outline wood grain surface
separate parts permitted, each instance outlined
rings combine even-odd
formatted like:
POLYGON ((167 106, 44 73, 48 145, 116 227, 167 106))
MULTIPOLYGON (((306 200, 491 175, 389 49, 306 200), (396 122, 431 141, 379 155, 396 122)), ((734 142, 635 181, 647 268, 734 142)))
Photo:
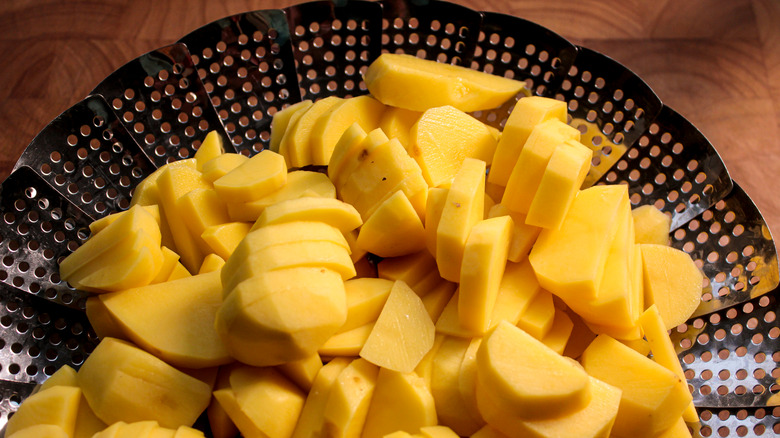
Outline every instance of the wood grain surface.
MULTIPOLYGON (((606 54, 632 69, 654 89, 662 101, 689 119, 713 143, 725 161, 731 175, 755 201, 774 233, 780 233, 780 54, 780 2, 773 0, 555 0, 454 0, 471 8, 520 16, 546 26, 574 42, 606 54)), ((298 2, 287 0, 167 0, 6 0, 0 3, 0 58, 3 62, 0 74, 0 179, 4 179, 28 143, 49 121, 85 96, 100 80, 131 59, 166 44, 203 25, 228 15, 255 9, 281 8, 298 2)))

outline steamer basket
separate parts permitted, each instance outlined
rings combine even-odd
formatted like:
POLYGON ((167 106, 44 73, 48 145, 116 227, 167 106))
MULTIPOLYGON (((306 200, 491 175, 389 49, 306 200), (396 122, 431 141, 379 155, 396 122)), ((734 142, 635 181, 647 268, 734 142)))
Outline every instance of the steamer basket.
MULTIPOLYGON (((34 138, 1 188, 0 289, 0 426, 32 390, 64 363, 78 368, 98 342, 84 312, 86 294, 59 280, 58 262, 88 238, 90 221, 128 207, 134 186, 161 164, 191 156, 209 130, 218 129, 237 152, 251 156, 268 146, 272 114, 293 102, 335 95, 345 97, 368 93, 361 74, 381 52, 400 52, 526 81, 528 93, 566 100, 571 122, 596 149, 588 183, 627 183, 633 205, 653 204, 672 216, 672 245, 690 253, 706 277, 702 301, 693 318, 671 333, 702 421, 698 436, 773 436, 780 432, 780 337, 777 252, 768 227, 750 198, 733 182, 716 150, 692 124, 661 101, 644 81, 622 65, 595 51, 574 45, 553 32, 527 20, 493 12, 479 12, 446 1, 352 1, 344 2, 311 2, 279 10, 254 11, 223 18, 185 35, 177 42, 134 59, 98 84, 92 93, 56 118, 34 138)), ((498 109, 473 113, 482 121, 501 128, 514 104, 514 99, 498 109)))

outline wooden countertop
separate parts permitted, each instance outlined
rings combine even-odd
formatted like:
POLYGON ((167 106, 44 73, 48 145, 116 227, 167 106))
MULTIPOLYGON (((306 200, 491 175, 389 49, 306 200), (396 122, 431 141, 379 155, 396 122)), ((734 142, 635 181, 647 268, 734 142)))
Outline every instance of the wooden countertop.
MULTIPOLYGON (((780 231, 780 83, 780 5, 776 0, 694 0, 680 1, 568 0, 454 0, 474 9, 517 15, 543 25, 581 45, 597 50, 619 61, 641 76, 665 103, 689 119, 713 143, 725 161, 732 176, 755 201, 776 236, 780 231)), ((53 118, 85 96, 104 77, 128 61, 144 53, 170 43, 202 25, 231 14, 257 9, 281 8, 298 2, 287 0, 254 1, 250 0, 104 0, 17 0, 0 2, 0 58, 5 61, 0 73, 0 178, 5 178, 27 144, 53 118)))

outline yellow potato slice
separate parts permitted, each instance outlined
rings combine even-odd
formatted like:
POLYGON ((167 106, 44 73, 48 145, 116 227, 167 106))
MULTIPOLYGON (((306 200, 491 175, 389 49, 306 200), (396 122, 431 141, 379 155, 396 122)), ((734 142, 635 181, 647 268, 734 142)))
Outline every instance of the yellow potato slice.
POLYGON ((340 373, 330 390, 324 413, 324 418, 322 435, 334 438, 359 437, 362 431, 376 384, 379 368, 366 360, 361 358, 354 360, 345 368, 340 373))
POLYGON ((544 339, 552 328, 556 312, 553 297, 551 293, 542 289, 533 298, 520 316, 516 325, 538 340, 544 339))
POLYGON ((425 207, 425 197, 427 193, 427 185, 424 180, 419 166, 409 155, 397 139, 392 139, 368 150, 366 154, 357 158, 359 163, 340 188, 339 193, 342 200, 354 206, 365 220, 372 215, 376 208, 385 200, 399 190, 403 191, 412 202, 418 214, 422 217, 425 207))
POLYGON ((565 350, 569 338, 574 328, 574 323, 565 311, 556 308, 553 321, 550 329, 547 333, 541 340, 545 345, 557 353, 562 355, 565 350))
POLYGON ((353 123, 357 123, 364 131, 370 131, 378 127, 380 118, 385 109, 384 105, 369 95, 364 95, 344 100, 342 104, 332 106, 317 119, 311 130, 311 140, 309 145, 311 152, 311 165, 328 165, 336 145, 342 135, 353 123))
POLYGON ((442 280, 439 284, 421 298, 424 305, 432 321, 438 321, 450 300, 451 300, 457 288, 457 284, 444 280, 442 280))
POLYGON ((425 248, 425 231, 422 223, 413 206, 403 191, 397 191, 378 206, 371 216, 366 220, 360 229, 356 243, 358 247, 366 251, 382 257, 395 257, 419 252, 425 248))
POLYGON ((260 215, 267 207, 282 201, 304 197, 313 197, 336 198, 336 188, 324 173, 300 170, 295 170, 288 173, 285 185, 272 193, 257 200, 245 203, 227 203, 227 209, 228 215, 232 221, 244 221, 255 222, 260 215))
POLYGON ((209 189, 197 188, 187 193, 176 201, 176 209, 182 216, 185 223, 193 235, 200 236, 209 227, 226 223, 230 221, 225 203, 214 189, 209 189))
POLYGON ((426 246, 429 252, 434 255, 436 254, 436 247, 438 227, 447 198, 449 192, 449 188, 433 187, 428 189, 428 198, 426 206, 425 221, 425 240, 426 246))
POLYGON ((331 390, 340 374, 350 363, 352 359, 342 358, 334 358, 322 367, 316 376, 313 382, 312 387, 308 394, 295 428, 292 434, 291 438, 314 438, 320 436, 324 423, 324 414, 331 390))
POLYGON ((194 156, 197 170, 202 172, 204 164, 212 159, 225 153, 223 145, 223 139, 217 130, 213 130, 208 133, 196 152, 194 156))
POLYGON ((233 361, 214 328, 213 321, 218 310, 222 303, 222 288, 219 271, 206 273, 168 282, 101 295, 101 300, 113 319, 119 324, 127 338, 156 356, 175 366, 187 368, 202 368, 220 365, 233 361))
POLYGON ((654 437, 675 424, 692 400, 686 381, 670 370, 606 335, 599 335, 584 352, 580 360, 588 374, 622 390, 619 412, 615 421, 612 433, 617 436, 654 437))
POLYGON ((484 421, 474 419, 469 413, 469 409, 460 391, 460 370, 463 359, 471 341, 465 338, 451 337, 447 336, 442 340, 433 360, 430 383, 431 391, 435 401, 437 416, 439 424, 450 428, 460 436, 469 436, 483 426, 484 421))
POLYGON ((589 299, 585 297, 567 296, 565 302, 589 323, 604 328, 616 326, 615 330, 604 332, 614 336, 624 332, 635 332, 638 338, 637 320, 642 311, 641 304, 636 302, 634 284, 636 254, 634 240, 634 225, 632 220, 629 205, 624 205, 619 213, 616 233, 610 245, 604 269, 605 270, 602 282, 595 298, 589 299))
POLYGON ((568 140, 561 145, 557 146, 550 157, 528 210, 526 218, 526 224, 543 228, 558 229, 564 219, 590 168, 592 153, 590 149, 575 140, 568 140))
POLYGON ((288 167, 297 168, 313 164, 311 146, 313 128, 320 117, 333 107, 342 105, 346 100, 336 96, 330 96, 316 101, 308 108, 293 115, 295 119, 291 120, 279 146, 280 153, 285 157, 288 167))
POLYGON ((349 330, 337 333, 332 336, 318 349, 318 353, 323 356, 330 357, 358 357, 360 352, 374 327, 375 323, 373 321, 349 330))
POLYGON ((668 331, 683 323, 691 316, 701 302, 703 276, 689 254, 681 250, 664 245, 650 244, 641 244, 644 284, 644 297, 646 307, 655 303, 668 331))
POLYGON ((226 296, 240 283, 252 277, 265 272, 301 267, 328 269, 338 273, 344 281, 356 276, 355 268, 350 257, 348 251, 339 245, 326 241, 299 241, 268 246, 253 253, 245 259, 235 259, 241 264, 233 264, 231 259, 222 269, 223 289, 226 296))
POLYGON ((315 353, 346 320, 346 301, 343 281, 339 273, 320 267, 299 267, 265 272, 255 275, 240 283, 224 300, 217 314, 214 324, 232 356, 241 362, 257 366, 271 366, 305 358, 315 353))
POLYGON ((483 219, 484 209, 484 199, 485 163, 477 159, 467 158, 453 180, 437 227, 436 260, 441 277, 449 281, 455 282, 460 281, 460 271, 464 248, 469 234, 476 223, 483 219))
POLYGON ((303 359, 289 362, 280 365, 276 368, 300 388, 306 392, 310 391, 313 382, 317 374, 323 365, 320 355, 315 353, 303 359))
POLYGON ((306 197, 279 202, 265 209, 253 226, 252 230, 272 224, 297 221, 318 221, 327 223, 337 228, 343 233, 349 232, 363 224, 361 216, 354 207, 337 199, 306 197))
POLYGON ((447 183, 453 178, 466 158, 475 158, 490 164, 496 147, 496 140, 486 125, 466 113, 451 106, 442 106, 426 110, 412 128, 410 134, 409 153, 417 162, 428 185, 432 187, 437 187, 447 183))
POLYGON ((360 352, 361 357, 377 365, 393 370, 405 373, 411 372, 433 346, 435 331, 434 325, 429 316, 421 300, 404 282, 396 281, 393 286, 385 304, 369 336, 360 352))
POLYGON ((411 55, 383 53, 369 67, 364 76, 369 92, 384 104, 422 112, 429 108, 445 105, 452 105, 463 111, 478 111, 497 107, 515 96, 524 86, 522 82, 488 74, 464 67, 422 59, 411 55))
POLYGON ((226 153, 213 158, 204 164, 202 170, 203 178, 210 183, 212 183, 249 160, 249 157, 241 154, 233 153, 226 153))
POLYGON ((415 254, 412 254, 399 257, 383 259, 378 265, 378 277, 394 281, 402 281, 409 285, 418 283, 430 272, 436 270, 436 262, 432 255, 425 251, 421 251, 415 254))
POLYGON ((567 110, 565 101, 537 96, 529 96, 518 100, 508 118, 503 128, 501 137, 497 145, 488 177, 488 183, 505 187, 521 151, 534 127, 539 123, 549 120, 558 120, 563 123, 567 123, 567 110))
MULTIPOLYGON (((652 359, 659 364, 672 371, 684 382, 686 381, 682 366, 666 328, 657 306, 653 304, 646 309, 639 318, 639 323, 649 348, 652 352, 652 359)), ((699 416, 692 402, 690 403, 683 413, 684 420, 693 423, 699 422, 699 416)))
POLYGON ((522 149, 507 182, 501 203, 511 210, 527 214, 549 161, 556 147, 568 140, 580 140, 580 132, 576 129, 557 119, 552 119, 535 126, 522 149))
MULTIPOLYGON (((111 250, 117 243, 128 243, 141 229, 150 240, 150 244, 155 244, 159 247, 161 243, 161 235, 158 222, 155 218, 146 208, 139 206, 134 206, 119 216, 101 231, 90 238, 75 251, 60 262, 59 267, 61 277, 67 281, 73 273, 92 262, 103 258, 104 253, 111 250)), ((123 249, 118 255, 123 257, 129 249, 123 249)))
POLYGON ((520 213, 514 212, 506 208, 503 204, 498 203, 491 207, 487 215, 488 219, 501 216, 511 216, 513 223, 512 240, 508 251, 507 258, 510 262, 520 263, 525 261, 533 245, 541 232, 541 228, 526 224, 525 221, 526 216, 520 213))
POLYGON ((42 424, 57 426, 68 436, 72 436, 75 428, 82 392, 79 387, 58 385, 38 392, 28 397, 9 420, 5 428, 5 434, 10 436, 31 426, 42 424))
POLYGON ((271 136, 269 144, 269 149, 278 153, 280 152, 280 146, 283 137, 293 122, 293 116, 297 113, 299 118, 313 103, 312 101, 307 99, 289 106, 275 113, 273 116, 271 124, 271 136))
POLYGON ((230 386, 213 392, 215 397, 238 428, 242 435, 248 437, 289 437, 294 429, 305 400, 305 396, 303 392, 274 368, 266 367, 261 368, 242 365, 232 369, 229 376, 230 386), (260 405, 264 409, 256 409, 260 405))
POLYGON ((347 310, 347 317, 345 322, 339 330, 339 333, 347 331, 377 320, 383 308, 393 286, 394 282, 386 279, 378 278, 356 278, 345 281, 344 285, 346 294, 347 310))
POLYGON ((156 204, 160 203, 158 187, 158 182, 160 175, 168 169, 174 167, 188 167, 194 170, 197 170, 196 160, 193 158, 176 161, 163 165, 145 178, 137 185, 133 191, 133 195, 130 206, 139 205, 143 206, 156 204))
POLYGON ((207 252, 207 246, 198 235, 193 235, 187 226, 184 218, 177 208, 177 201, 188 192, 197 188, 211 189, 213 185, 204 178, 202 174, 193 168, 182 166, 169 167, 159 176, 158 183, 161 213, 170 230, 174 246, 166 245, 177 252, 180 256, 181 263, 186 267, 189 272, 196 272, 207 252))
POLYGON ((589 376, 591 390, 593 394, 587 405, 583 408, 562 416, 544 419, 522 419, 504 405, 496 402, 489 390, 478 384, 477 389, 477 394, 480 410, 490 426, 496 429, 505 436, 511 438, 543 438, 566 437, 600 438, 611 436, 610 431, 618 411, 621 393, 620 389, 589 376))
POLYGON ((287 167, 282 156, 269 150, 263 150, 223 176, 214 181, 213 185, 216 192, 223 201, 232 203, 245 202, 250 202, 261 198, 281 188, 287 182, 287 167))
POLYGON ((102 253, 100 259, 95 259, 80 267, 74 272, 68 274, 67 281, 75 288, 95 293, 99 293, 122 290, 129 288, 147 285, 154 280, 162 268, 165 259, 156 238, 147 235, 145 231, 139 230, 123 239, 102 253))
POLYGON ((489 328, 500 285, 507 259, 507 254, 511 239, 512 219, 508 216, 501 216, 495 218, 483 220, 473 226, 464 247, 462 263, 460 271, 460 294, 458 304, 458 317, 460 326, 483 334, 489 328))
POLYGON ((565 300, 579 296, 583 299, 591 299, 595 298, 602 282, 605 264, 609 251, 609 247, 617 230, 619 212, 629 203, 627 188, 621 184, 611 186, 595 186, 582 191, 577 196, 561 228, 557 230, 546 229, 541 232, 528 257, 542 286, 565 300))
POLYGON ((352 125, 344 134, 335 147, 329 163, 328 175, 340 193, 347 181, 366 157, 375 147, 388 142, 389 138, 381 129, 377 128, 367 133, 358 125, 352 125))
POLYGON ((18 430, 11 434, 6 431, 6 436, 9 438, 70 438, 70 436, 61 426, 50 424, 36 424, 18 430))
POLYGON ((408 151, 410 143, 410 135, 412 127, 419 119, 422 113, 418 111, 413 111, 397 107, 393 107, 387 106, 379 122, 379 127, 387 134, 389 138, 397 138, 408 151))
POLYGON ((664 213, 653 205, 643 205, 632 209, 632 215, 636 232, 636 243, 650 243, 662 245, 668 245, 670 238, 671 217, 664 213))
MULTIPOLYGON (((96 234, 106 228, 110 224, 117 220, 120 217, 128 211, 126 210, 107 215, 90 223, 89 228, 92 235, 96 234)), ((142 207, 153 216, 159 225, 161 220, 159 206, 155 203, 150 205, 143 205, 142 207)))
POLYGON ((436 425, 437 420, 434 399, 425 383, 425 380, 414 373, 402 373, 384 368, 380 368, 378 374, 374 391, 361 435, 365 438, 381 438, 393 432, 400 430, 412 433, 423 427, 436 425))
POLYGON ((547 419, 566 415, 584 408, 591 400, 591 385, 587 374, 579 365, 563 357, 523 330, 503 320, 490 332, 484 338, 477 356, 477 366, 478 380, 484 391, 489 394, 507 410, 514 412, 517 417, 528 419, 547 419), (540 369, 555 371, 539 373, 540 369))
POLYGON ((129 343, 111 338, 104 338, 83 364, 78 373, 78 381, 85 397, 97 416, 109 425, 118 421, 132 422, 146 420, 157 420, 162 427, 176 428, 182 425, 191 426, 207 406, 211 397, 211 389, 209 385, 176 369, 151 354, 140 349, 129 343))

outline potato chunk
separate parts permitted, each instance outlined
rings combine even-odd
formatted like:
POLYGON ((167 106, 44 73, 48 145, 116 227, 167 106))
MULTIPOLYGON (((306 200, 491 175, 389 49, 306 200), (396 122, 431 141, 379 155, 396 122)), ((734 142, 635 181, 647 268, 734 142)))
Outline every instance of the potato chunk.
POLYGON ((527 214, 553 152, 560 145, 569 140, 580 140, 580 131, 556 119, 552 119, 535 126, 521 151, 508 180, 501 202, 511 210, 527 214))
POLYGON ((215 391, 214 396, 236 425, 244 437, 288 438, 292 433, 305 401, 305 395, 298 387, 273 368, 261 367, 239 366, 231 370, 229 377, 229 387, 215 391))
POLYGON ((561 356, 521 329, 503 320, 484 338, 477 355, 477 373, 480 384, 494 402, 515 413, 516 417, 536 420, 566 415, 581 409, 587 405, 591 398, 591 386, 587 374, 579 365, 561 356), (539 370, 555 370, 552 372, 539 372, 539 370))
POLYGON ((433 397, 423 378, 418 376, 414 373, 402 373, 384 368, 380 368, 377 378, 376 385, 361 436, 365 438, 380 438, 395 431, 402 430, 412 433, 423 427, 436 425, 436 412, 433 397))
POLYGON ((507 259, 507 254, 511 239, 512 219, 507 215, 478 222, 470 232, 464 249, 460 280, 460 293, 458 305, 458 313, 460 325, 467 329, 483 333, 489 328, 500 285, 507 259))
POLYGON ((359 248, 382 257, 394 257, 414 253, 424 249, 425 241, 425 231, 422 223, 416 211, 404 192, 399 190, 380 204, 370 217, 366 221, 360 229, 357 242, 359 248))
POLYGON ((518 100, 509 116, 503 129, 501 137, 497 144, 488 178, 489 183, 505 187, 514 166, 527 139, 535 126, 542 122, 553 119, 565 123, 567 116, 566 102, 538 96, 530 96, 518 100))
POLYGON ((585 407, 565 415, 546 419, 521 419, 504 405, 496 403, 490 396, 490 392, 478 384, 477 395, 480 409, 487 420, 488 424, 510 438, 551 438, 568 437, 589 438, 602 438, 610 436, 610 432, 615 420, 620 400, 621 390, 616 387, 589 376, 592 397, 585 407))
POLYGON ((364 131, 369 131, 378 127, 380 118, 385 109, 384 105, 369 95, 364 95, 344 100, 342 104, 332 106, 317 119, 311 130, 311 139, 309 145, 311 152, 311 162, 306 164, 321 165, 328 165, 336 145, 342 135, 353 123, 357 123, 364 131))
POLYGON ((109 424, 121 421, 131 422, 151 419, 158 421, 161 426, 175 428, 183 425, 191 426, 208 405, 211 395, 211 389, 209 385, 174 368, 161 360, 129 343, 112 338, 105 338, 98 345, 79 370, 78 375, 78 382, 89 405, 100 419, 109 424))
POLYGON ((655 303, 668 331, 685 322, 693 313, 701 302, 702 286, 702 275, 690 255, 683 251, 665 245, 649 244, 641 244, 645 299, 646 307, 655 303))
POLYGON ((650 243, 664 245, 668 245, 671 222, 671 217, 661 211, 653 205, 643 205, 632 209, 632 215, 636 231, 636 243, 650 243))
POLYGON ((588 374, 622 390, 619 410, 612 432, 614 436, 625 437, 653 437, 672 426, 680 417, 692 399, 685 380, 666 368, 606 335, 600 335, 587 347, 580 360, 588 374))
POLYGON ((216 316, 215 327, 225 342, 232 356, 244 363, 257 366, 270 366, 305 358, 317 352, 318 348, 343 324, 346 318, 346 301, 343 281, 338 273, 321 267, 305 267, 284 269, 259 273, 238 284, 225 299, 216 316))
POLYGON ((435 331, 434 325, 429 316, 420 298, 404 282, 396 282, 391 290, 384 307, 377 320, 372 331, 360 352, 360 356, 377 365, 393 370, 405 373, 411 372, 433 346, 435 331))
POLYGON ((603 279, 605 262, 609 252, 609 248, 617 229, 619 212, 629 204, 627 188, 621 184, 611 186, 597 186, 581 191, 577 196, 560 230, 544 229, 540 234, 529 256, 530 260, 541 286, 566 300, 570 297, 579 297, 583 299, 594 299, 603 279))
POLYGON ((344 358, 335 358, 323 366, 317 374, 313 382, 312 387, 307 396, 291 438, 310 438, 319 437, 324 423, 324 414, 330 393, 340 374, 350 363, 350 359, 344 358))
POLYGON ((455 176, 446 199, 437 228, 436 251, 436 260, 441 277, 449 281, 455 282, 460 281, 460 273, 464 247, 472 227, 484 217, 484 203, 485 163, 480 160, 470 158, 463 161, 463 165, 455 176))
POLYGON ((523 82, 488 74, 467 68, 418 58, 411 55, 386 53, 379 56, 369 67, 364 76, 365 81, 370 93, 385 104, 422 112, 429 108, 445 105, 452 105, 463 111, 476 111, 498 107, 523 89, 523 82))
POLYGON ((215 331, 213 323, 217 311, 222 303, 222 287, 218 270, 206 274, 202 274, 168 282, 101 295, 100 299, 112 317, 119 325, 127 337, 146 350, 176 366, 190 368, 204 368, 223 364, 233 361, 220 337, 215 331))
POLYGON ((214 190, 224 202, 250 202, 261 198, 279 189, 287 182, 287 167, 282 156, 269 150, 264 150, 249 159, 214 182, 214 190))
POLYGON ((5 431, 6 436, 12 436, 17 432, 39 424, 58 426, 68 436, 72 436, 75 429, 79 406, 82 393, 81 388, 70 386, 53 386, 53 387, 40 391, 27 398, 17 411, 8 421, 5 431))
POLYGON ((324 422, 322 432, 323 436, 335 438, 359 438, 363 429, 370 404, 376 385, 379 368, 364 359, 360 358, 354 360, 345 368, 341 372, 331 388, 324 411, 324 422))
POLYGON ((487 126, 473 117, 451 106, 443 106, 426 110, 412 128, 410 134, 409 154, 418 162, 428 186, 437 187, 447 183, 454 177, 465 158, 475 158, 490 164, 496 145, 496 141, 487 126))

